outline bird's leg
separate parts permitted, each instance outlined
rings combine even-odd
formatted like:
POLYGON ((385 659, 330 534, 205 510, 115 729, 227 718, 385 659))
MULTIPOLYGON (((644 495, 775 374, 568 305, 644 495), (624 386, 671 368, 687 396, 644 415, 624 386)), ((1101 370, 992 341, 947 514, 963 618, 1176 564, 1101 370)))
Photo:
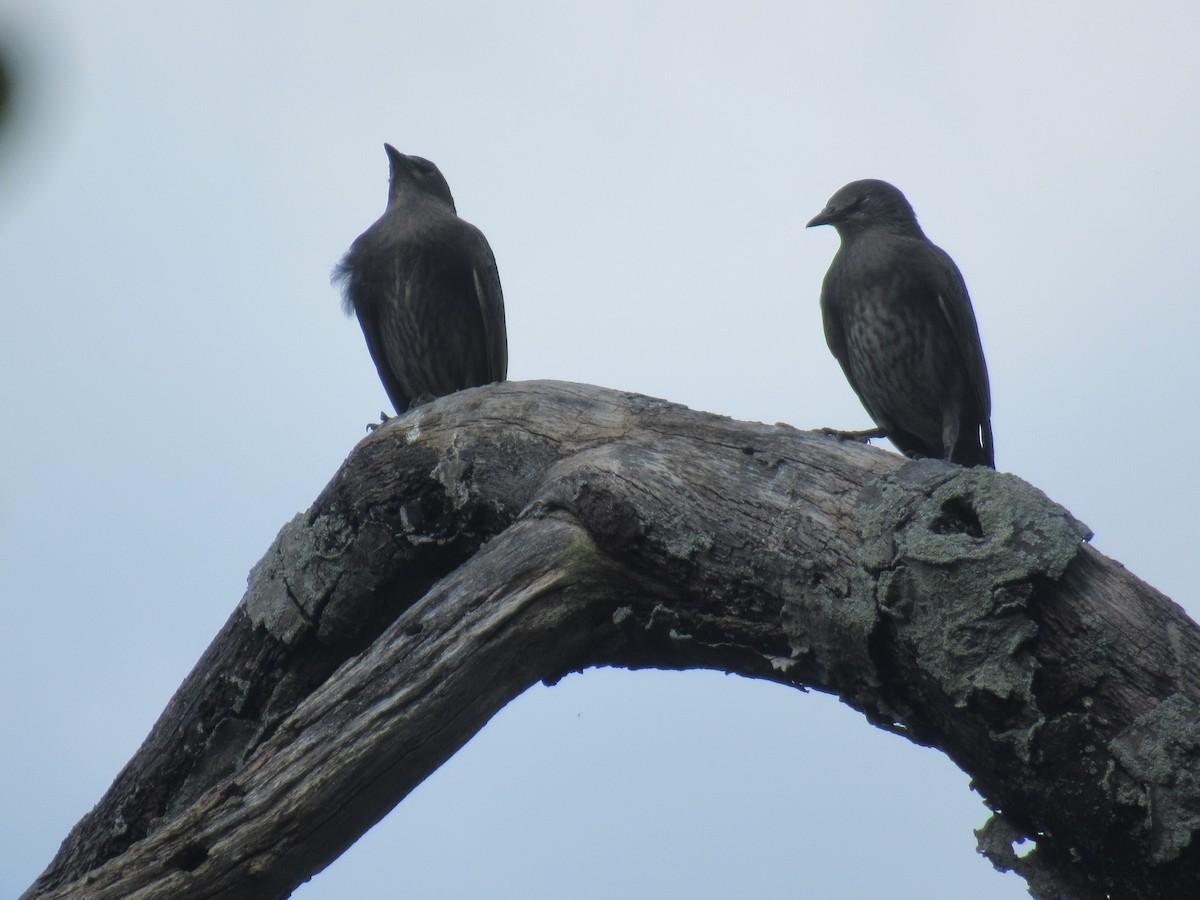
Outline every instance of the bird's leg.
POLYGON ((953 460, 954 450, 958 440, 960 427, 960 420, 957 409, 953 406, 943 410, 943 431, 942 435, 944 455, 943 460, 949 462, 953 460))
POLYGON ((822 435, 835 437, 839 440, 850 440, 864 444, 874 438, 882 438, 887 437, 886 429, 878 428, 857 431, 828 428, 817 429, 822 435))

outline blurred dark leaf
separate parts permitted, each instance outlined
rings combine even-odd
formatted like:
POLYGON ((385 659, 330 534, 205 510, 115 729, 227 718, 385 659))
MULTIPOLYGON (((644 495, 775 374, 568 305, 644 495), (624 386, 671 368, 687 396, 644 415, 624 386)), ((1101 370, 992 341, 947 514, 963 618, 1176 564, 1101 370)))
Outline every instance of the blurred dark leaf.
POLYGON ((12 82, 10 64, 5 54, 0 50, 0 133, 5 128, 10 108, 12 89, 12 82))

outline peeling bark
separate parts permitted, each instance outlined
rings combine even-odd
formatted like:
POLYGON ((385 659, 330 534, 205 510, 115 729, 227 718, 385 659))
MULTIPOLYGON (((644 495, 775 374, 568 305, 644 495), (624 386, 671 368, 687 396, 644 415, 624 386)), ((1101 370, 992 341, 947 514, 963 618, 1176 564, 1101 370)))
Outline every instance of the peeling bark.
POLYGON ((74 829, 26 897, 281 897, 325 866, 527 687, 591 666, 711 668, 837 694, 872 723, 949 754, 997 812, 980 834, 980 847, 998 867, 1020 871, 1037 897, 1193 897, 1200 882, 1200 631, 1176 605, 1085 544, 1087 528, 1014 475, 920 461, 790 428, 732 421, 649 398, 580 385, 525 381, 469 390, 418 408, 364 438, 310 509, 288 523, 253 572, 246 595, 104 798, 74 829), (1031 839, 1037 849, 1018 859, 1012 842, 1031 839))

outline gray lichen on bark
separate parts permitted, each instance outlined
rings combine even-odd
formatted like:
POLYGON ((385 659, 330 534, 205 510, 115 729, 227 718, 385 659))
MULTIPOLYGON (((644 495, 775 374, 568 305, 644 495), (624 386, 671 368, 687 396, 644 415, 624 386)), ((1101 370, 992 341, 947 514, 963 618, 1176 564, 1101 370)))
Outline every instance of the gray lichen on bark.
POLYGON ((1109 746, 1115 759, 1105 777, 1115 803, 1143 808, 1142 836, 1149 840, 1155 860, 1162 863, 1173 860, 1191 843, 1193 836, 1200 828, 1200 706, 1182 694, 1174 694, 1135 721, 1128 729, 1111 741, 1109 746))
POLYGON ((879 479, 865 490, 854 516, 862 542, 862 566, 854 583, 855 594, 889 620, 896 644, 909 648, 921 669, 959 709, 984 713, 993 724, 992 739, 1027 763, 1034 736, 1043 719, 1032 690, 1036 662, 1028 647, 1036 637, 1036 626, 1026 613, 1036 580, 1059 578, 1091 533, 1088 528, 1025 481, 987 469, 954 467, 931 459, 905 465, 879 479))
POLYGON ((312 627, 315 618, 328 595, 329 585, 321 583, 321 555, 316 552, 317 535, 307 522, 305 514, 299 513, 283 526, 272 545, 251 571, 242 604, 250 619, 284 644, 294 646, 312 627))

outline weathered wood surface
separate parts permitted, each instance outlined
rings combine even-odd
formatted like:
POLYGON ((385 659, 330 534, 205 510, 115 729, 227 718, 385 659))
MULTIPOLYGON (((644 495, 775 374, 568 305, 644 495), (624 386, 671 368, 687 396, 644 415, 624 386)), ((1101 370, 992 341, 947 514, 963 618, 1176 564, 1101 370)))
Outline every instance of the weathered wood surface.
POLYGON ((282 897, 332 860, 527 687, 592 665, 717 669, 837 694, 877 724, 948 753, 999 812, 980 837, 992 860, 1024 873, 1038 896, 1190 897, 1200 880, 1200 632, 1176 605, 1085 544, 1086 527, 1013 475, 925 462, 783 426, 738 422, 645 397, 583 385, 525 381, 466 391, 419 408, 364 438, 310 509, 288 524, 251 575, 249 590, 139 750, 95 809, 79 823, 26 897, 282 897), (1018 860, 1010 847, 1019 836, 1037 840, 1037 850, 1018 860))

